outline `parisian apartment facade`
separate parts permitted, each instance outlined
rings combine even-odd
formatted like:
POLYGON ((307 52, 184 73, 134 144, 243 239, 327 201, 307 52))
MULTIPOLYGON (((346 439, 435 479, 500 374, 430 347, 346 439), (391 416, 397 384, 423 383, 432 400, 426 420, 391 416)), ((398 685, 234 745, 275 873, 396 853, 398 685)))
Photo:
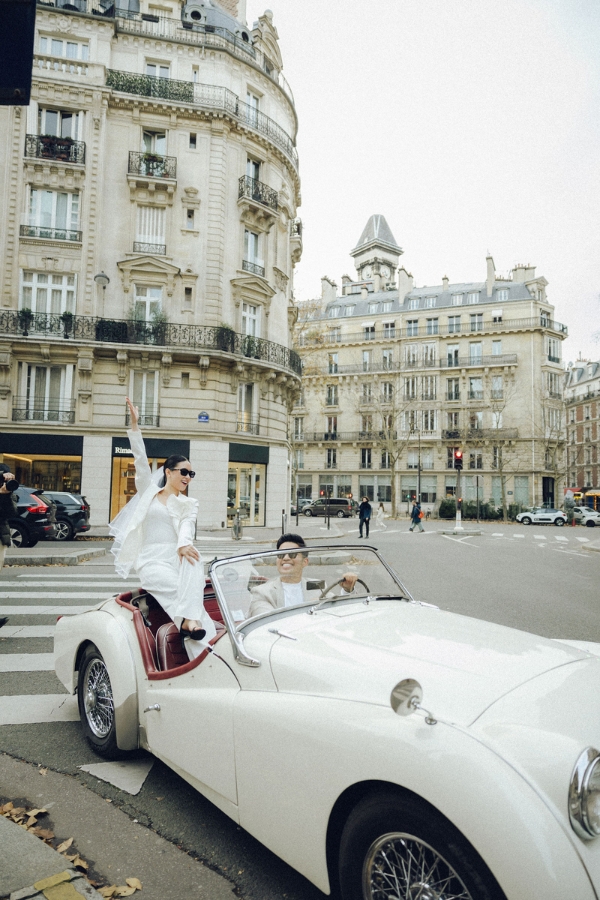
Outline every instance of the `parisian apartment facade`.
POLYGON ((413 277, 399 262, 402 253, 383 215, 371 216, 352 252, 357 278, 342 277, 341 289, 329 278, 322 279, 322 297, 302 304, 296 327, 296 344, 303 361, 303 391, 292 411, 293 489, 302 497, 363 495, 389 509, 404 510, 419 493, 425 508, 435 509, 442 499, 457 496, 456 450, 462 451, 463 466, 458 489, 464 501, 480 499, 500 506, 562 503, 565 478, 565 421, 561 346, 568 329, 554 320, 554 308, 547 297, 547 280, 530 265, 517 265, 504 278, 496 272, 493 258, 487 256, 484 280, 454 282, 445 276, 439 285, 417 287, 413 277))
POLYGON ((117 7, 109 0, 51 0, 37 3, 31 106, 0 108, 2 295, 0 314, 0 452, 23 485, 83 493, 90 503, 92 525, 105 525, 135 493, 133 460, 126 434, 126 395, 138 405, 149 458, 154 469, 173 451, 189 457, 198 475, 189 490, 200 502, 199 527, 223 529, 238 508, 247 525, 277 525, 290 494, 288 414, 300 385, 301 362, 291 347, 293 271, 302 251, 296 111, 292 91, 284 76, 277 31, 270 10, 249 27, 245 18, 245 0, 125 0, 117 7))
POLYGON ((600 508, 600 361, 580 361, 568 365, 565 386, 565 397, 567 413, 567 457, 569 485, 578 498, 595 508, 600 508))

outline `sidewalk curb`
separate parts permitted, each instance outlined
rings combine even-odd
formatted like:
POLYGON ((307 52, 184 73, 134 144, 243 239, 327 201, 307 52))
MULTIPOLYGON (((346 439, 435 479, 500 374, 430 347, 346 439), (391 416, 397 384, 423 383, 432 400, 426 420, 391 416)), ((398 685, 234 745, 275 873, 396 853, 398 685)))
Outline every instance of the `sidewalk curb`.
POLYGON ((595 552, 600 552, 600 540, 597 540, 591 543, 583 545, 583 549, 588 551, 595 552))
POLYGON ((36 555, 26 556, 28 547, 22 549, 23 556, 20 555, 19 551, 6 554, 4 564, 6 566, 34 566, 57 565, 75 566, 86 560, 106 555, 107 549, 105 548, 79 550, 59 555, 52 554, 35 556, 36 555))

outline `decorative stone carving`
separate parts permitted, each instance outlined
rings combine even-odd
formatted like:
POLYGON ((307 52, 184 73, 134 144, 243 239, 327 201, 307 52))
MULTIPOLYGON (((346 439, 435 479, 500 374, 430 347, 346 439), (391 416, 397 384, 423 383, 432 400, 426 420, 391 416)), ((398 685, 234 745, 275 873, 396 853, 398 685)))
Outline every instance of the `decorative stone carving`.
POLYGON ((134 259, 128 259, 117 262, 117 266, 121 274, 123 291, 128 294, 133 279, 137 278, 158 286, 166 286, 168 296, 172 296, 175 288, 175 278, 182 273, 179 268, 165 261, 148 256, 142 256, 134 259))
POLYGON ((168 387, 170 383, 171 379, 171 375, 172 355, 167 353, 163 354, 161 359, 162 377, 163 386, 168 387))
POLYGON ((10 346, 0 350, 0 398, 5 399, 10 392, 10 379, 12 359, 12 355, 10 346))
POLYGON ((278 290, 284 293, 286 292, 289 278, 284 272, 277 267, 274 266, 273 269, 275 280, 276 285, 278 290))
POLYGON ((206 356, 201 356, 199 360, 200 374, 200 384, 201 388, 206 388, 207 380, 207 375, 210 364, 210 357, 206 356))
POLYGON ((125 383, 127 376, 128 353, 124 350, 118 351, 116 356, 118 365, 118 379, 121 384, 125 383))
POLYGON ((87 403, 92 394, 93 351, 87 349, 83 349, 79 351, 77 363, 77 369, 79 377, 79 382, 78 395, 83 404, 87 403))

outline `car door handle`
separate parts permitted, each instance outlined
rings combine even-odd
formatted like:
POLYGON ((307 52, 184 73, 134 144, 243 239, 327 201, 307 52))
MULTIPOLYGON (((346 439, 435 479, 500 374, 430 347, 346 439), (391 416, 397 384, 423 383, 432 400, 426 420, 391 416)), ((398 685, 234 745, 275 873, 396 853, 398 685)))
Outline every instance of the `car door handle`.
POLYGON ((145 713, 151 711, 160 711, 161 707, 160 708, 160 704, 155 704, 145 708, 143 711, 145 713))

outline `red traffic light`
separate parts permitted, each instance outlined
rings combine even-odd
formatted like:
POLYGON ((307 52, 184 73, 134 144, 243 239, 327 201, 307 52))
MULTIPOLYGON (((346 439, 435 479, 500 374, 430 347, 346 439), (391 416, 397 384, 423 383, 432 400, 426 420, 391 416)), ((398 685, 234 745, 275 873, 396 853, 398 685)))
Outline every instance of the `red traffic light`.
POLYGON ((461 459, 463 455, 462 450, 455 450, 455 459, 461 459))
POLYGON ((325 496, 325 492, 324 490, 320 490, 320 495, 321 497, 325 496))

